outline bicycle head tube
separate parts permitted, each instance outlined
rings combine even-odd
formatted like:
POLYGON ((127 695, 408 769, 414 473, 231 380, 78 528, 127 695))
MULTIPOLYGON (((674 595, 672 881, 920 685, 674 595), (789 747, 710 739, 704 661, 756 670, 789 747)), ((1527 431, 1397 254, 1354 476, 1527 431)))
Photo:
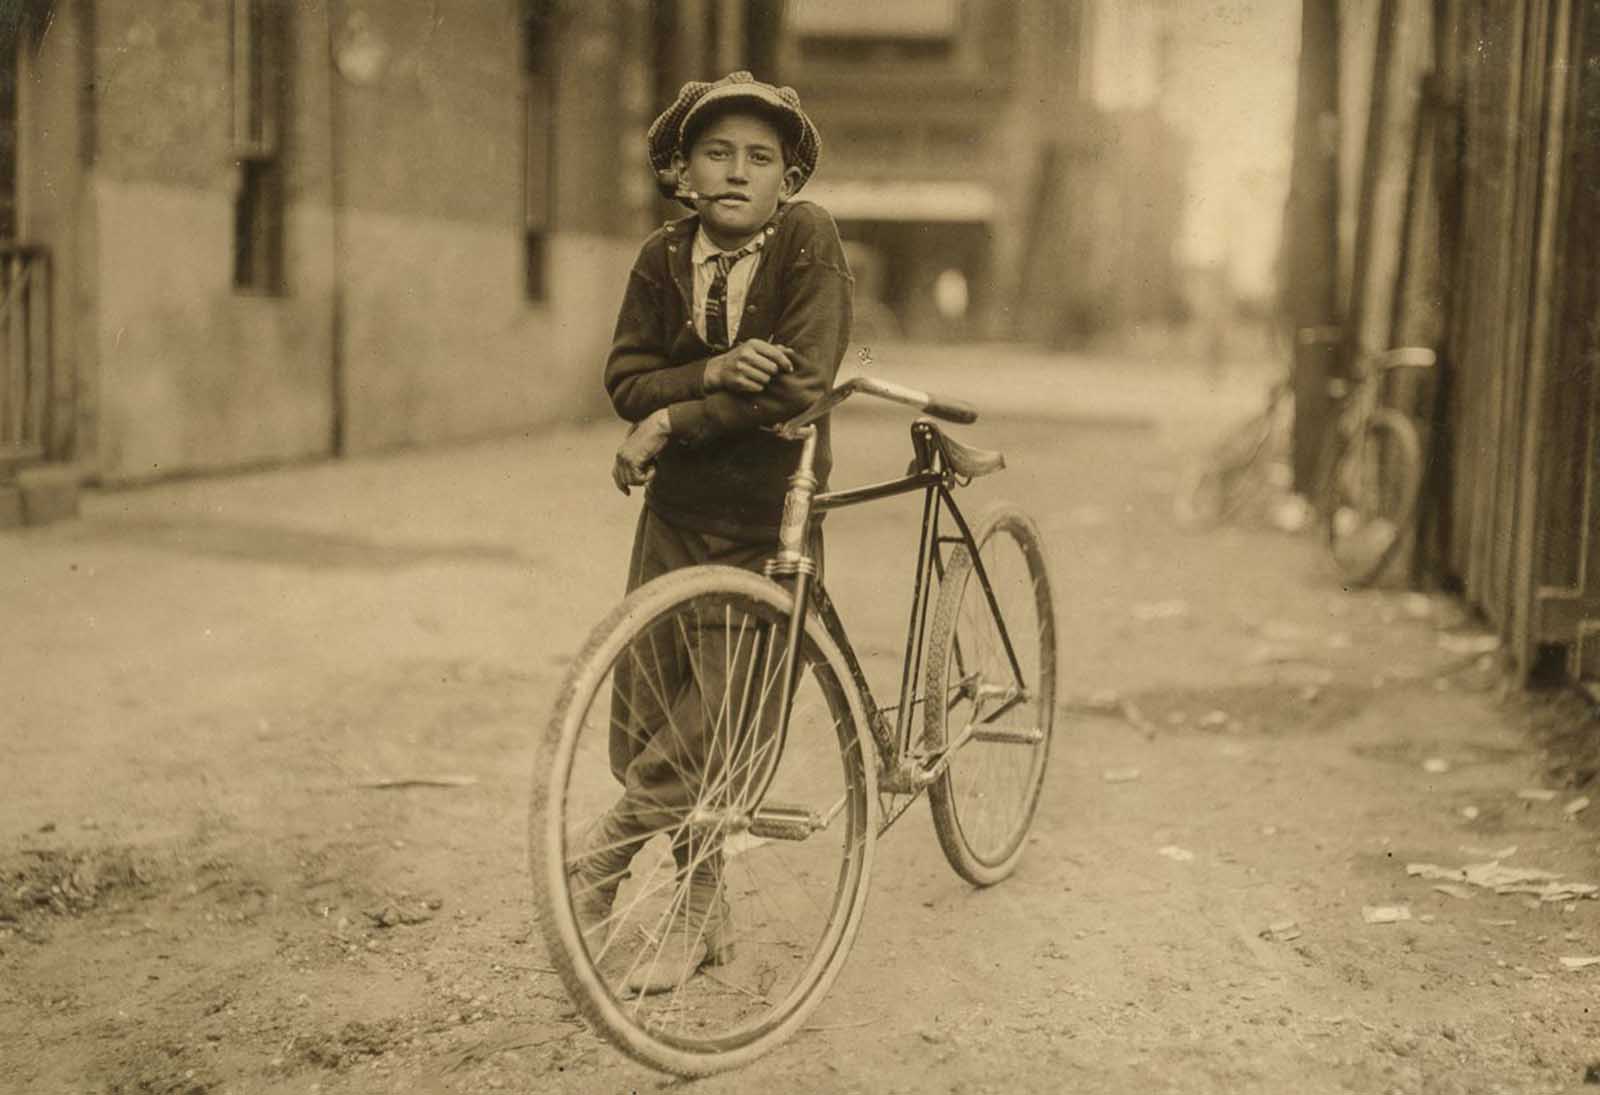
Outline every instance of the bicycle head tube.
POLYGON ((817 485, 814 469, 817 437, 815 425, 805 425, 796 430, 803 442, 796 472, 789 478, 779 531, 779 551, 763 568, 769 577, 792 576, 800 573, 815 574, 815 562, 806 555, 806 535, 817 485))

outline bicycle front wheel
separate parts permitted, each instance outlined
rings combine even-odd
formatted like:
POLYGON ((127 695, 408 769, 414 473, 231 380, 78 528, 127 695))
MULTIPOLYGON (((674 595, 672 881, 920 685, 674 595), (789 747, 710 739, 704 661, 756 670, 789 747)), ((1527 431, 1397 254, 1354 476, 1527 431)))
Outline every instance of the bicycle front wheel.
POLYGON ((703 566, 667 574, 635 590, 594 630, 567 677, 535 762, 530 844, 538 921, 549 956, 582 1014, 604 1036, 633 1058, 665 1071, 693 1077, 743 1065, 794 1033, 824 994, 845 960, 864 906, 874 842, 875 777, 863 709, 837 645, 811 620, 799 646, 788 731, 779 733, 791 595, 771 581, 735 568, 703 566))
POLYGON ((924 745, 930 750, 949 750, 948 767, 929 788, 930 807, 941 847, 954 870, 973 885, 988 886, 1012 874, 1020 858, 1042 789, 1054 718, 1056 675, 1055 616, 1041 542, 1035 525, 1020 509, 1004 504, 987 513, 974 533, 982 568, 981 574, 965 546, 955 549, 947 566, 931 631, 924 692, 924 745))
POLYGON ((1324 484, 1325 497, 1322 509, 1326 539, 1334 564, 1350 587, 1364 587, 1374 582, 1399 551, 1415 517, 1422 475, 1420 443, 1413 422, 1393 409, 1378 408, 1361 428, 1346 436, 1331 462, 1324 484))
POLYGON ((1182 474, 1173 497, 1173 513, 1180 527, 1192 530, 1206 530, 1233 519, 1244 506, 1251 492, 1251 484, 1263 475, 1259 463, 1267 453, 1273 427, 1273 412, 1269 410, 1253 417, 1241 424, 1199 465, 1182 474))

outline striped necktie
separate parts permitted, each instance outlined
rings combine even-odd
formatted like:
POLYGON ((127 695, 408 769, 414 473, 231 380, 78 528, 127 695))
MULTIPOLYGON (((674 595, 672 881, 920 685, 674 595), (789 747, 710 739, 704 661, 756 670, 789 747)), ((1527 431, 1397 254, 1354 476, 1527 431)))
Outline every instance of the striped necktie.
POLYGON ((733 267, 742 259, 759 251, 767 240, 767 233, 762 233, 754 240, 735 251, 718 253, 706 261, 715 264, 715 271, 705 304, 705 319, 706 341, 714 349, 724 350, 729 348, 730 342, 727 319, 728 301, 728 276, 733 267))

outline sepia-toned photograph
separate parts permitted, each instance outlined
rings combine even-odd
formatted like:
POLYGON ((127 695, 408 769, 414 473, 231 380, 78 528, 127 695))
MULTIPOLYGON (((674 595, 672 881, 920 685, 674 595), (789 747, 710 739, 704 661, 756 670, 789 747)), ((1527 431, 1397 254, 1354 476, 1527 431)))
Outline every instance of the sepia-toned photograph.
POLYGON ((767 1090, 827 1095, 1571 1095, 1600 1090, 1600 730, 1600 0, 0 0, 0 1091, 22 1095, 736 1095, 767 1090))

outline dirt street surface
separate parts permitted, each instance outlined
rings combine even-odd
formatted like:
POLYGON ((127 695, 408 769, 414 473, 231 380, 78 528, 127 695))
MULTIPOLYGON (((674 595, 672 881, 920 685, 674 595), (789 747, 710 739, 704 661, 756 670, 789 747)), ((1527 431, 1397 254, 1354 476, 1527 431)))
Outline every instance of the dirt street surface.
MULTIPOLYGON (((970 395, 989 413, 958 436, 1007 451, 1011 469, 966 491, 970 511, 1007 496, 1036 513, 1049 549, 1060 619, 1062 704, 1041 816, 1017 876, 979 893, 948 869, 920 806, 881 841, 865 923, 844 973, 803 1034, 745 1071, 687 1085, 696 1092, 1468 1093, 1581 1091, 1600 1059, 1600 904, 1582 884, 1600 882, 1599 807, 1582 809, 1588 768, 1556 763, 1533 731, 1539 707, 1503 697, 1476 628, 1451 598, 1341 591, 1311 538, 1254 524, 1195 535, 1173 527, 1169 492, 1204 437, 1256 398, 1261 376, 1234 375, 1216 389, 1180 369, 980 351, 926 355, 901 347, 875 352, 880 375, 970 395), (1462 881, 1430 870, 1496 863, 1462 881)), ((88 496, 80 522, 0 535, 0 1090, 34 1093, 650 1092, 685 1086, 632 1064, 581 1026, 531 929, 525 826, 533 747, 567 661, 620 590, 636 505, 608 483, 618 428, 608 422, 508 440, 88 496)), ((893 673, 909 592, 916 503, 903 500, 829 519, 829 585, 876 680, 893 673)), ((906 464, 908 416, 850 406, 837 416, 835 485, 890 477, 906 464)))

